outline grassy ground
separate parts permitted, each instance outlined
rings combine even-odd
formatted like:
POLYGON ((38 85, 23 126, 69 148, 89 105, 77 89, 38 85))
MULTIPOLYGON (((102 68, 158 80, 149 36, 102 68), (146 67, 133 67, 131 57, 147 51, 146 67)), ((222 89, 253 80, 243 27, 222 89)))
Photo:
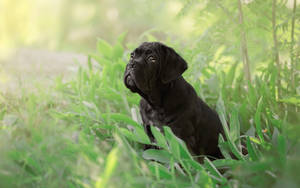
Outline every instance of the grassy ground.
POLYGON ((149 144, 149 140, 143 131, 137 107, 139 96, 131 93, 124 87, 122 78, 129 52, 122 45, 122 36, 113 47, 102 40, 98 41, 98 51, 91 55, 85 66, 79 68, 76 74, 67 81, 57 76, 50 84, 37 86, 34 90, 20 89, 20 96, 13 93, 0 93, 0 187, 190 187, 299 187, 300 183, 297 175, 300 171, 300 148, 298 135, 299 131, 299 97, 286 97, 284 90, 279 96, 273 66, 257 72, 252 84, 244 82, 242 69, 233 62, 226 64, 218 64, 221 58, 227 56, 222 53, 214 56, 213 61, 202 63, 197 59, 197 49, 178 49, 189 63, 189 70, 183 75, 195 88, 201 98, 218 111, 226 133, 227 142, 220 135, 219 144, 226 159, 211 161, 207 158, 203 164, 197 163, 188 152, 184 143, 174 136, 170 129, 165 128, 165 136, 154 128, 154 135, 161 150, 143 150, 142 144, 149 144), (242 153, 241 143, 245 144, 248 150, 247 156, 242 153), (238 160, 233 159, 228 153, 233 153, 238 160))

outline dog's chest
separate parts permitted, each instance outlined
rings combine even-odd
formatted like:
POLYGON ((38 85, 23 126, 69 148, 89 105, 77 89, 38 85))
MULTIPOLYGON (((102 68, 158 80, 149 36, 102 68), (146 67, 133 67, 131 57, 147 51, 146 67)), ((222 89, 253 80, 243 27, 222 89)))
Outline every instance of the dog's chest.
POLYGON ((147 118, 149 121, 149 125, 152 125, 160 128, 164 125, 167 125, 168 122, 165 114, 163 110, 161 109, 155 110, 150 107, 146 110, 146 114, 145 114, 147 118))

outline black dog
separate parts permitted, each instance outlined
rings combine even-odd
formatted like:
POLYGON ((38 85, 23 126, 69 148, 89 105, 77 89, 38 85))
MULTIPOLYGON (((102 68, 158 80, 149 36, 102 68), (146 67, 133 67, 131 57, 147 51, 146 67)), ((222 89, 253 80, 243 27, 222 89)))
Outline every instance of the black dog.
POLYGON ((133 51, 129 62, 126 67, 124 78, 125 85, 133 92, 137 92, 142 98, 140 102, 140 111, 145 129, 151 140, 154 141, 154 138, 151 132, 150 126, 155 126, 160 128, 165 125, 170 127, 176 136, 184 140, 189 150, 196 155, 207 155, 213 158, 221 158, 222 156, 218 147, 218 137, 220 133, 223 134, 223 129, 217 113, 213 110, 199 98, 193 88, 181 75, 187 68, 187 64, 184 59, 180 56, 171 48, 159 42, 145 42, 133 51))

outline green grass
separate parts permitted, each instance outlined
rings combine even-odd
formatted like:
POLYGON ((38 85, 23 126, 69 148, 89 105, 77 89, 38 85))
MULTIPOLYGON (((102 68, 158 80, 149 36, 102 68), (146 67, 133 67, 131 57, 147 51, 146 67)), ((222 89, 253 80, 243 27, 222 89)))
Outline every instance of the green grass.
POLYGON ((203 100, 217 110, 225 130, 227 141, 221 135, 218 143, 226 159, 211 161, 206 157, 202 165, 194 160, 183 142, 175 136, 168 126, 164 128, 164 135, 152 126, 153 133, 161 150, 143 150, 142 144, 149 144, 149 139, 144 132, 138 112, 139 95, 130 93, 123 83, 123 74, 130 49, 126 50, 123 45, 123 34, 113 46, 102 40, 97 43, 98 51, 90 55, 86 67, 80 67, 77 74, 72 80, 64 82, 58 77, 51 87, 38 87, 36 92, 24 91, 19 95, 0 94, 0 187, 190 187, 296 187, 300 185, 298 175, 300 171, 300 148, 298 135, 299 133, 297 111, 299 107, 299 98, 285 93, 282 98, 278 98, 274 67, 270 66, 255 73, 255 78, 250 85, 243 80, 243 73, 235 61, 228 61, 219 65, 217 63, 227 55, 218 50, 210 62, 202 62, 194 58, 200 53, 197 48, 183 49, 177 48, 189 63, 189 70, 183 75, 194 87, 203 100), (249 154, 242 154, 242 142, 246 145, 249 154), (232 159, 231 152, 237 159, 232 159))

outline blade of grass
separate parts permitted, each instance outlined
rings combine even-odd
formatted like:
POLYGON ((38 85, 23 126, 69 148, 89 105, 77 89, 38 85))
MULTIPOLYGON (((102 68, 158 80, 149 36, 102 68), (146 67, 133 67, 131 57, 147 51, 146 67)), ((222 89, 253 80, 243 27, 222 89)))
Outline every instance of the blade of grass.
POLYGON ((221 97, 222 96, 220 96, 217 103, 217 109, 219 116, 220 119, 223 126, 224 131, 226 136, 228 145, 231 151, 238 159, 243 160, 244 160, 244 158, 242 154, 237 148, 230 135, 229 130, 225 116, 225 110, 224 103, 221 97))
POLYGON ((252 161, 257 161, 258 159, 257 153, 256 150, 250 140, 250 138, 248 135, 246 138, 246 142, 247 150, 249 154, 251 162, 252 161))
POLYGON ((164 136, 157 127, 151 126, 150 125, 151 131, 152 133, 155 138, 156 141, 158 146, 167 150, 169 150, 169 148, 166 140, 164 136))
POLYGON ((150 149, 143 151, 143 158, 147 160, 153 160, 163 163, 170 163, 171 158, 172 160, 172 155, 168 152, 165 150, 150 149))
POLYGON ((204 164, 206 169, 214 176, 218 178, 218 182, 222 184, 225 184, 227 181, 227 179, 221 175, 221 174, 214 165, 209 159, 205 157, 204 160, 204 164))
POLYGON ((263 98, 261 97, 258 102, 257 107, 257 109, 255 115, 255 119, 256 131, 259 138, 262 144, 264 144, 265 141, 264 140, 263 133, 261 125, 261 120, 262 104, 262 100, 263 98))

